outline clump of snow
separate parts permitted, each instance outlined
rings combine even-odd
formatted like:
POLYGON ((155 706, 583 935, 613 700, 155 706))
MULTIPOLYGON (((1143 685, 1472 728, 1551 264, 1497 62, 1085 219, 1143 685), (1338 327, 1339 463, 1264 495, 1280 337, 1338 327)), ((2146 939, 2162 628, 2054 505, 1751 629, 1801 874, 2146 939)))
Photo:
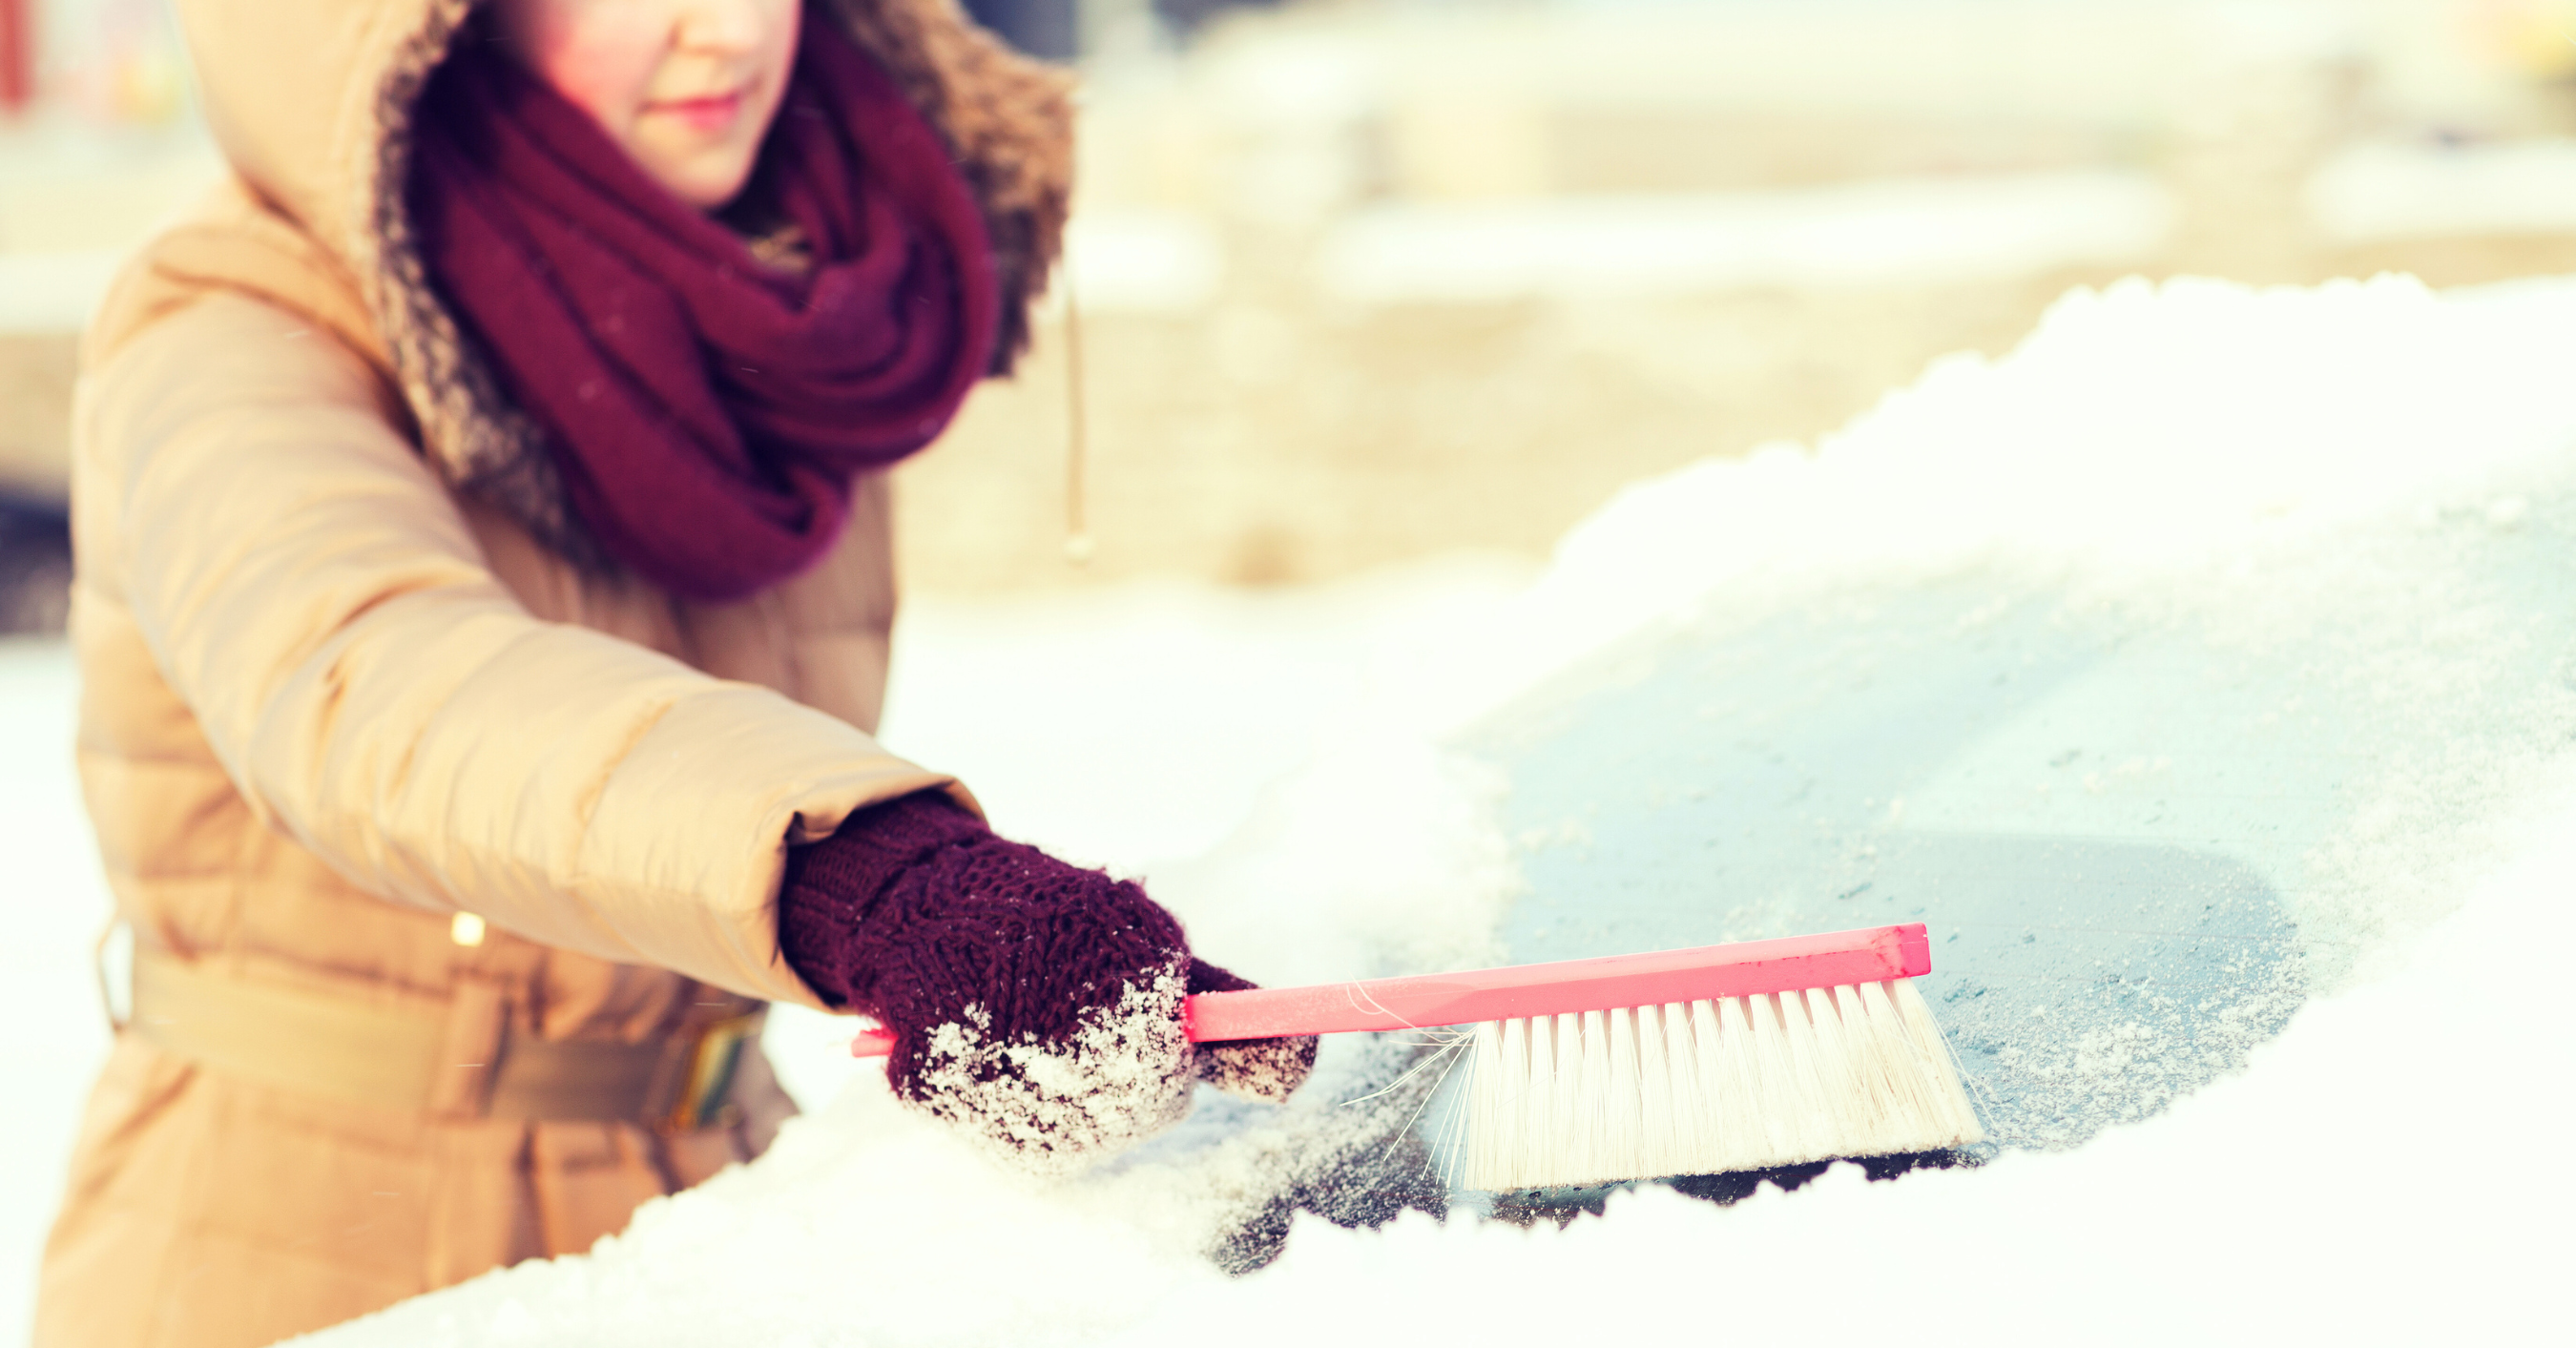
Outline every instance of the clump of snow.
MULTIPOLYGON (((2509 1335, 2540 1303, 2571 1181, 2548 1164, 2573 1072, 2546 971, 2498 976, 2498 959, 2556 920, 2576 866, 2569 675, 2544 680, 2567 591, 2546 549, 2497 552, 2494 539, 2562 540, 2572 525, 2576 285, 2445 296, 2387 278, 2295 292, 2191 281, 2070 296, 2011 357, 1950 360, 1812 453, 1783 448, 1641 484, 1575 532, 1531 590, 1467 623, 1388 632, 1302 771, 1260 801, 1231 843, 1186 866, 1096 846, 1090 858, 1138 866, 1210 957, 1271 983, 1434 966, 1490 953, 1530 853, 1497 822, 1510 782, 1440 746, 1448 736, 1657 631, 1985 569, 2067 597, 2052 622, 2100 615, 2113 642, 2189 617, 2191 698, 2237 696, 2211 742, 2283 725, 2353 767, 2317 799, 2213 790, 2176 808, 2250 837, 2275 810, 2319 821, 2283 892, 2320 991, 2272 1042, 2231 1041, 2219 1059, 2251 1066, 2072 1150, 2008 1152, 1988 1165, 1866 1186, 1845 1166, 1803 1191, 1717 1208, 1660 1188, 1611 1196, 1607 1216, 1555 1230, 1438 1214, 1408 1123, 1420 1083, 1380 1091, 1407 1057, 1395 1042, 1329 1041, 1312 1086, 1284 1108, 1202 1097, 1190 1121, 1115 1163, 1052 1185, 1006 1175, 895 1103, 863 1073, 759 1163, 648 1208, 593 1254, 501 1272, 315 1339, 344 1348, 374 1344, 1311 1342, 1326 1335, 1600 1337, 1664 1330, 1789 1339, 1863 1306, 1917 1338, 2118 1340, 2509 1335), (1346 1222, 1423 1209, 1370 1232, 1290 1212, 1337 1189, 1382 1200, 1323 1214, 1346 1222), (2464 1179, 2457 1159, 2544 1158, 2464 1179)), ((1915 829, 2012 810, 2072 826, 2146 827, 2127 805, 2177 771, 2115 745, 2137 726, 2082 719, 2099 690, 2072 680, 2039 710, 2115 744, 2098 762, 2006 736, 1975 746, 1995 766, 1924 797, 1859 803, 1915 829), (2029 774, 2056 761, 2067 789, 2031 792, 2029 774)), ((2140 1049, 2112 1023, 2072 1036, 2063 1058, 2079 1084, 2138 1074, 2140 1049)), ((899 701, 888 739, 935 762, 907 732, 899 701)), ((1060 793, 1099 795, 1096 774, 1070 772, 1060 793)), ((1011 832, 1010 791, 984 793, 1011 832)), ((1222 689, 1178 714, 1227 706, 1222 689)))

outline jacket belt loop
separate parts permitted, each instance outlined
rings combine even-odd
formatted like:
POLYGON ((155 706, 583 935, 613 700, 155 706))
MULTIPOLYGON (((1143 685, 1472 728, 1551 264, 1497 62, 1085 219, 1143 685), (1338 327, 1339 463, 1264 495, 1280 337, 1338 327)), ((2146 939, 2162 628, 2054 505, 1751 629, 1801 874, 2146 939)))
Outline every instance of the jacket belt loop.
POLYGON ((510 1006, 503 984, 487 979, 463 976, 455 984, 428 1099, 429 1113, 450 1118, 483 1118, 489 1115, 494 1083, 506 1045, 510 1006))

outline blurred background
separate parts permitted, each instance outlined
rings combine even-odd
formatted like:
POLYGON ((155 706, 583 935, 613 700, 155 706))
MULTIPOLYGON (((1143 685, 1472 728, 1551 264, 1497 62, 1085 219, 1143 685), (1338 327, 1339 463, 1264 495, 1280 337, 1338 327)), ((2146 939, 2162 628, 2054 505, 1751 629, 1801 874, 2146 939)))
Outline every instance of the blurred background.
MULTIPOLYGON (((2576 270, 2576 0, 1044 0, 974 0, 977 14, 1032 52, 1080 61, 1086 78, 1072 280, 1083 328, 1090 453, 1083 487, 1097 550, 1085 566, 1066 557, 1068 398, 1061 284, 1036 362, 1014 382, 985 391, 944 445, 904 470, 902 551, 913 592, 984 595, 1169 575, 1249 587, 1319 580, 1460 549, 1535 557, 1624 482, 1699 458, 1827 432, 1947 351, 2008 349, 2063 290, 2138 272, 2295 283, 2403 269, 2440 285, 2576 270)), ((0 0, 0 576, 0 625, 39 630, 60 622, 62 482, 75 334, 120 255, 218 173, 163 0, 0 0)))

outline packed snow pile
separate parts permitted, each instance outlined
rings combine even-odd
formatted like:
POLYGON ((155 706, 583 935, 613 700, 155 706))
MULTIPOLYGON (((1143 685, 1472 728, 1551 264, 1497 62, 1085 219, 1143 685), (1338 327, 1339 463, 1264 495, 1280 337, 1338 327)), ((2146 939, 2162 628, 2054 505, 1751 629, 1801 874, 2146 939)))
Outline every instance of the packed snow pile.
MULTIPOLYGON (((1787 447, 1638 485, 1581 528, 1525 592, 1388 632, 1292 774, 1221 847, 1184 862, 1030 828, 1038 842, 1143 872, 1209 955, 1271 983, 1919 919, 1935 927, 1934 996, 2001 1145, 1973 1165, 1867 1184, 1852 1166, 1722 1207, 1658 1185, 1608 1195, 1603 1217, 1516 1224, 1446 1185, 1414 1119, 1439 1105, 1401 1040, 1338 1039, 1303 1098, 1281 1109, 1203 1098, 1178 1132, 1074 1181, 1041 1185, 997 1172, 860 1075, 758 1163, 647 1209, 590 1255, 506 1270, 312 1339, 315 1344, 904 1344, 1398 1341, 1435 1335, 1814 1337, 1837 1313, 1934 1341, 2464 1337, 2539 1324, 2572 1187, 2551 1157, 2576 1075, 2551 970, 2510 960, 2567 911, 2576 850, 2576 283, 2440 295, 2395 279, 2288 292, 2193 281, 2072 295, 2007 359, 1949 361, 1813 452, 1787 447)), ((906 744, 900 670, 888 738, 906 744)))

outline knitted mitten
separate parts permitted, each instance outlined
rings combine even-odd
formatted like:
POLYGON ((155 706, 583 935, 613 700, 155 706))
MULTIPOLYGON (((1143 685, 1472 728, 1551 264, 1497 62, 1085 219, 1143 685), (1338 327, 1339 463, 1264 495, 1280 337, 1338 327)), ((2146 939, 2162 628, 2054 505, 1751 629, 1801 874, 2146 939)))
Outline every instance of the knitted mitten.
POLYGON ((873 1014, 896 1035, 887 1071, 898 1097, 957 1126, 989 1149, 1040 1173, 1062 1173, 1158 1131, 1186 1114, 1191 1084, 1199 1078, 1259 1099, 1283 1099, 1303 1079, 1315 1056, 1312 1038, 1195 1047, 1181 1031, 1180 1004, 1187 993, 1251 986, 1221 969, 1190 958, 1179 923, 1135 885, 1063 863, 1034 848, 1002 840, 942 793, 925 792, 859 811, 827 840, 791 850, 781 898, 781 946, 791 965, 826 1001, 873 1014))

